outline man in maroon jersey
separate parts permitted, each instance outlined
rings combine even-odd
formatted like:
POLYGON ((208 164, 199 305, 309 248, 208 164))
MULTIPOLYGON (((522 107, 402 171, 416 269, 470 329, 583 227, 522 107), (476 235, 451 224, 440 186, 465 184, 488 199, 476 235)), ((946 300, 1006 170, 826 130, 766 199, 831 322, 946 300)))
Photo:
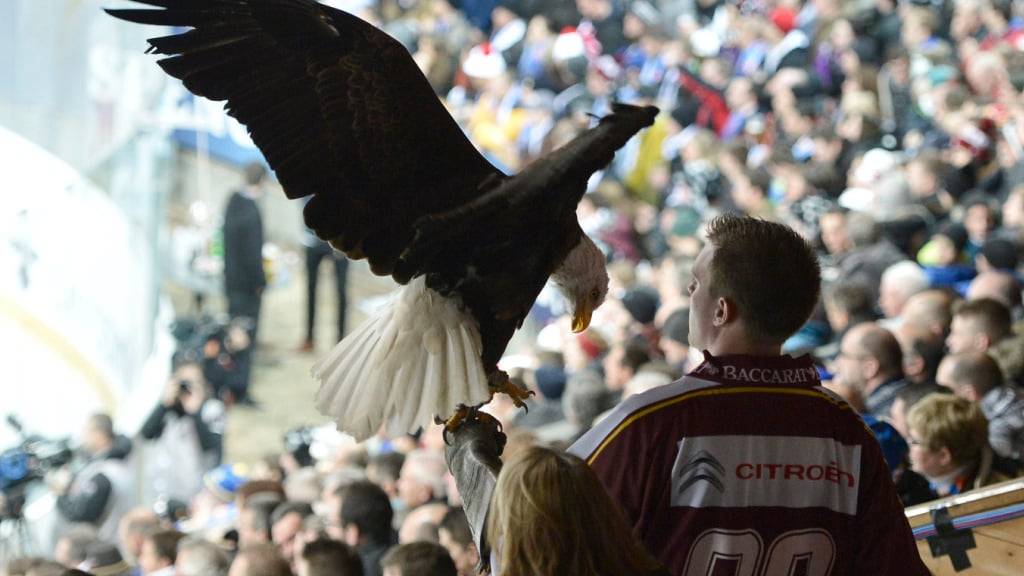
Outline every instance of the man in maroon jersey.
POLYGON ((690 287, 690 343, 704 351, 704 362, 680 381, 628 399, 571 447, 569 451, 587 460, 623 508, 643 542, 676 575, 911 575, 926 573, 876 439, 852 409, 822 387, 811 359, 781 356, 781 344, 809 318, 820 292, 820 270, 811 248, 786 226, 745 217, 722 216, 709 224, 707 245, 697 258, 690 287))

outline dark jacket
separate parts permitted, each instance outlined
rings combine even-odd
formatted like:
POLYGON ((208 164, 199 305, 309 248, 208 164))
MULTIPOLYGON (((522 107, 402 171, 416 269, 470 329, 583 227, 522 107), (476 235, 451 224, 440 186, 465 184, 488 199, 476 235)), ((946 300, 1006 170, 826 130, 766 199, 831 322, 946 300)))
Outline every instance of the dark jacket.
POLYGON ((267 285, 262 263, 263 227, 259 209, 255 201, 237 190, 231 196, 225 210, 223 230, 225 287, 228 292, 241 292, 254 293, 267 285))
POLYGON ((1000 456, 1020 461, 1024 458, 1024 392, 1015 386, 1006 385, 995 388, 987 392, 981 400, 980 405, 989 422, 989 441, 994 451, 1000 456))
POLYGON ((895 481, 896 490, 903 505, 907 507, 927 502, 938 498, 937 494, 932 490, 927 479, 908 468, 904 468, 899 474, 895 481))
POLYGON ((111 527, 116 529, 117 521, 123 511, 127 489, 123 482, 127 467, 125 462, 132 449, 131 439, 120 435, 115 438, 113 446, 105 452, 92 456, 86 464, 75 476, 68 491, 57 498, 57 507, 62 517, 68 521, 94 524, 98 527, 107 527, 105 536, 109 534, 111 527))
POLYGON ((839 258, 837 263, 840 270, 839 282, 846 283, 856 282, 861 283, 873 291, 873 298, 877 300, 881 276, 888 267, 907 258, 895 245, 885 238, 871 245, 855 249, 839 258))
POLYGON ((389 550, 390 546, 385 544, 373 543, 367 543, 357 547, 356 551, 360 557, 363 567, 364 576, 381 576, 383 572, 380 562, 385 553, 389 550))
POLYGON ((886 419, 889 417, 890 409, 896 397, 901 390, 911 385, 908 381, 901 378, 893 378, 880 385, 864 398, 865 409, 868 413, 879 419, 886 419))
POLYGON ((204 453, 211 454, 214 462, 220 462, 222 454, 222 434, 217 430, 211 428, 210 424, 202 416, 202 410, 194 414, 188 414, 178 402, 171 408, 166 407, 162 403, 158 403, 143 424, 139 435, 148 440, 154 440, 160 438, 169 419, 188 418, 193 420, 200 450, 204 453))

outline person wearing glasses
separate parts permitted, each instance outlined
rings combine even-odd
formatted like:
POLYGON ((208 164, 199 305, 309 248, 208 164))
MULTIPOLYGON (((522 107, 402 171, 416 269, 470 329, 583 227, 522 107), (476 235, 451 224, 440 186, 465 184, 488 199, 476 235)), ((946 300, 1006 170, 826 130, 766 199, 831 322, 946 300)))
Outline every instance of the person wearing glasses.
POLYGON ((863 402, 864 412, 880 419, 888 416, 893 402, 901 390, 910 384, 904 377, 903 366, 903 354, 899 342, 891 332, 875 323, 869 322, 859 324, 848 331, 841 340, 840 351, 834 366, 836 383, 857 393, 863 402))
POLYGON ((940 497, 957 494, 1017 477, 1021 466, 1015 461, 1001 458, 993 452, 988 439, 988 422, 980 406, 966 399, 946 394, 932 394, 917 403, 907 415, 909 434, 911 468, 927 478, 932 488, 940 497))

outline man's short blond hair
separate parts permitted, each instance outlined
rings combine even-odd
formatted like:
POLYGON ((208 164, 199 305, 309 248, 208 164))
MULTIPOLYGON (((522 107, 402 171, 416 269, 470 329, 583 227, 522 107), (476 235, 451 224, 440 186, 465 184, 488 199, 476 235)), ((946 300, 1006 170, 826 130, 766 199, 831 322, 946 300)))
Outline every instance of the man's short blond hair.
POLYGON ((988 422, 978 404, 953 395, 933 393, 927 396, 912 407, 907 416, 907 423, 917 442, 936 452, 944 448, 948 449, 954 465, 961 466, 971 463, 979 459, 983 450, 988 444, 988 422))

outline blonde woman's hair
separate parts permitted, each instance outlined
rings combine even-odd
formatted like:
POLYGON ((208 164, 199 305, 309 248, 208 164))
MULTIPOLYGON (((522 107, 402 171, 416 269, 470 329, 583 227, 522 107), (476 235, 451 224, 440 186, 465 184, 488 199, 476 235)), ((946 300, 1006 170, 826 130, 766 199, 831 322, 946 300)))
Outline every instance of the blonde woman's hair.
POLYGON ((988 444, 988 422, 978 404, 949 394, 932 393, 927 396, 912 407, 907 416, 907 422, 910 429, 920 437, 914 439, 932 451, 938 451, 944 448, 949 450, 953 463, 958 466, 968 464, 979 459, 984 449, 988 444))
POLYGON ((653 572, 660 567, 633 534, 620 508, 607 493, 595 474, 584 461, 572 455, 540 446, 533 446, 519 452, 506 462, 499 476, 488 518, 488 537, 495 547, 501 572, 510 576, 546 576, 641 575, 653 572))

